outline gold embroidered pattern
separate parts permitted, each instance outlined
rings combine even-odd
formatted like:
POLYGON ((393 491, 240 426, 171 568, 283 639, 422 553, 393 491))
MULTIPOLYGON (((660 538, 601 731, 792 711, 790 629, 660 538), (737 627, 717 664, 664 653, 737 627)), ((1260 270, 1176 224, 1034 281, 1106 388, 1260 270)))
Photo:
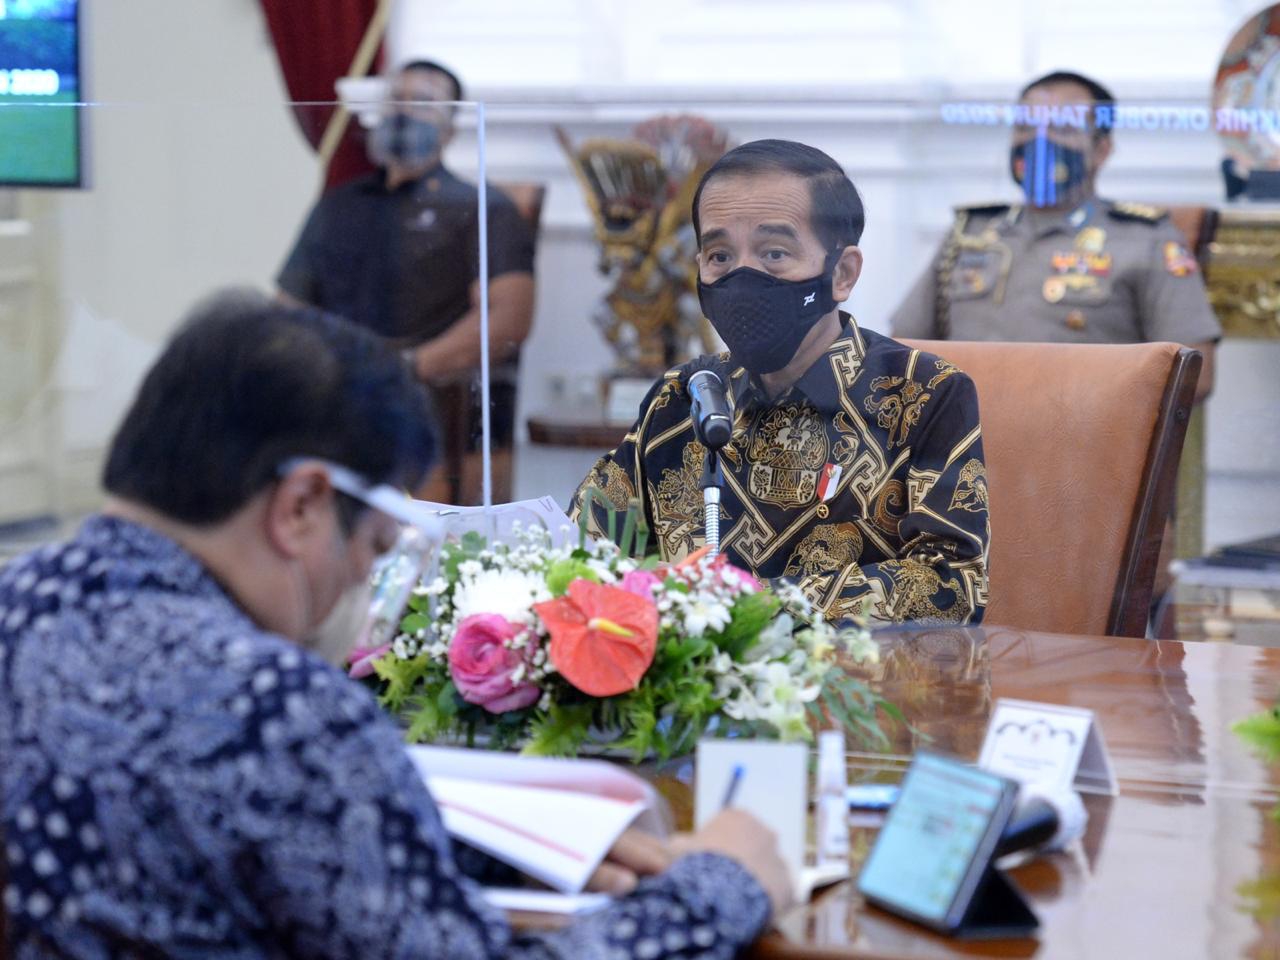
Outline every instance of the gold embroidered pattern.
POLYGON ((857 562, 862 552, 863 540, 861 533, 853 523, 846 522, 835 524, 822 524, 817 526, 797 544, 789 559, 783 575, 789 577, 803 576, 839 570, 846 566, 857 562))
POLYGON ((905 484, 897 480, 889 480, 873 500, 870 520, 880 530, 887 534, 895 537, 899 536, 899 523, 907 511, 905 484))
POLYGON ((933 566, 912 558, 907 558, 900 561, 882 564, 881 570, 890 574, 892 586, 885 600, 877 604, 876 611, 877 616, 898 622, 917 621, 936 623, 961 623, 966 622, 971 612, 964 588, 959 579, 952 577, 944 582, 939 573, 933 566), (943 589, 952 591, 956 601, 945 611, 936 605, 933 599, 943 589))
POLYGON ((786 507, 802 506, 812 501, 815 496, 819 472, 827 459, 829 446, 823 420, 816 410, 806 405, 789 404, 768 410, 755 427, 746 455, 749 467, 748 487, 752 496, 762 501, 786 507))
POLYGON ((634 488, 625 470, 614 460, 606 460, 599 464, 594 477, 596 485, 615 510, 626 511, 630 498, 635 495, 634 488))
POLYGON ((876 416, 877 425, 889 431, 887 441, 890 449, 904 444, 911 428, 919 422, 924 406, 931 397, 918 382, 897 376, 882 376, 872 380, 870 385, 872 394, 864 399, 864 406, 867 412, 876 416), (879 391, 885 391, 882 396, 875 396, 879 391))
MULTIPOLYGON (((705 448, 696 441, 690 441, 683 449, 681 467, 664 469, 653 496, 655 526, 666 556, 670 559, 679 558, 694 549, 696 541, 702 534, 704 506, 699 482, 705 456, 705 448)), ((726 523, 730 519, 729 512, 721 506, 721 522, 726 523)))
POLYGON ((853 463, 858 451, 859 441, 857 430, 853 425, 849 416, 843 409, 836 413, 833 421, 836 430, 840 435, 833 446, 831 454, 833 461, 846 469, 853 463))
POLYGON ((940 358, 935 361, 935 367, 939 372, 928 381, 928 389, 933 390, 943 381, 952 375, 961 372, 954 364, 946 360, 940 358))
POLYGON ((971 512, 979 512, 989 509, 985 466, 982 461, 972 457, 961 469, 949 507, 950 511, 959 509, 971 512))

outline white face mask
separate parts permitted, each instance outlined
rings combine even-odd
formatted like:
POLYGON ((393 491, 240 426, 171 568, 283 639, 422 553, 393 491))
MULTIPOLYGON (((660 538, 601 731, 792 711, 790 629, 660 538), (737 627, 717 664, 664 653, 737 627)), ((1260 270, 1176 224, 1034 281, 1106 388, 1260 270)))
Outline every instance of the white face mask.
POLYGON ((360 634, 368 625, 371 597, 370 583, 365 580, 346 589, 339 597, 327 616, 302 641, 303 646, 334 666, 344 667, 348 656, 361 640, 360 634))
MULTIPOLYGON (((443 526, 434 514, 425 514, 403 494, 387 486, 368 484, 353 472, 337 464, 323 461, 334 487, 404 525, 394 550, 380 562, 376 589, 368 576, 345 589, 321 622, 307 629, 298 644, 336 666, 345 667, 348 656, 355 648, 388 642, 394 637, 410 593, 443 539, 443 526)), ((301 563, 293 567, 303 603, 304 622, 310 624, 315 609, 314 594, 301 563)), ((333 559, 345 573, 350 571, 350 539, 337 532, 339 556, 333 559)), ((283 473, 299 460, 289 462, 280 469, 283 473)))

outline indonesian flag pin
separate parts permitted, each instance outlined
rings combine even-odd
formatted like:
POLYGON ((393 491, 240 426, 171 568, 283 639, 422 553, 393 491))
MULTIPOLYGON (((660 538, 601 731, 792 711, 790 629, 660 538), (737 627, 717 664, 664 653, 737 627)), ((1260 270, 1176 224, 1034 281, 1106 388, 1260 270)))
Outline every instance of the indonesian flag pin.
POLYGON ((839 481, 842 471, 842 466, 829 462, 824 466, 817 490, 820 500, 825 502, 834 496, 838 487, 839 481))

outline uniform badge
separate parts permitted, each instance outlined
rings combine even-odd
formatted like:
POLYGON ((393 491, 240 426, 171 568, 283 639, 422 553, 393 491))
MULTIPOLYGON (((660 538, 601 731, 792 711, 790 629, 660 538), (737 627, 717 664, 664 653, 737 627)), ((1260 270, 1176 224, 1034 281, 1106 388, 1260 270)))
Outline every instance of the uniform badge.
POLYGON ((1196 272, 1198 268, 1198 262, 1182 244, 1175 241, 1169 241, 1164 244, 1163 252, 1166 270, 1171 274, 1178 277, 1184 277, 1196 272))
POLYGON ((1048 303, 1057 303, 1062 300, 1066 292, 1066 282, 1060 277, 1050 277, 1045 280, 1043 286, 1042 290, 1044 298, 1048 303))
POLYGON ((1105 246, 1106 232, 1102 228, 1094 226, 1082 228, 1077 234, 1074 241, 1075 248, 1086 253, 1101 254, 1105 246))
POLYGON ((1069 311, 1064 321, 1065 325, 1070 329, 1074 331, 1082 331, 1087 325, 1087 321, 1083 311, 1076 309, 1069 311))
POLYGON ((1110 275, 1112 264, 1112 255, 1108 253, 1097 253, 1077 251, 1059 251, 1052 254, 1051 267, 1055 274, 1060 275, 1100 276, 1105 277, 1110 275))

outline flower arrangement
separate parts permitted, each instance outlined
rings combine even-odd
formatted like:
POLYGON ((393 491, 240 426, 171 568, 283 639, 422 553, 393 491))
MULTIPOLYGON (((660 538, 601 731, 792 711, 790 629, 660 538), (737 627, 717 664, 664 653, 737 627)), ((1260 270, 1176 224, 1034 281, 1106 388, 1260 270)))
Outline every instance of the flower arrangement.
POLYGON ((553 548, 544 530, 519 530, 509 542, 490 543, 474 532, 442 547, 437 571, 415 587, 397 636, 386 646, 353 654, 351 674, 375 682, 384 706, 404 719, 409 742, 461 741, 473 746, 479 737, 495 748, 521 747, 530 754, 571 756, 593 746, 623 751, 636 760, 685 754, 711 726, 719 733, 809 739, 814 723, 838 724, 869 746, 885 743, 875 715, 878 707, 901 720, 899 712, 842 669, 841 659, 875 660, 878 647, 862 626, 836 628, 818 615, 802 591, 788 584, 765 586, 748 573, 702 551, 673 567, 628 556, 635 528, 628 519, 621 548, 607 540, 553 548))

